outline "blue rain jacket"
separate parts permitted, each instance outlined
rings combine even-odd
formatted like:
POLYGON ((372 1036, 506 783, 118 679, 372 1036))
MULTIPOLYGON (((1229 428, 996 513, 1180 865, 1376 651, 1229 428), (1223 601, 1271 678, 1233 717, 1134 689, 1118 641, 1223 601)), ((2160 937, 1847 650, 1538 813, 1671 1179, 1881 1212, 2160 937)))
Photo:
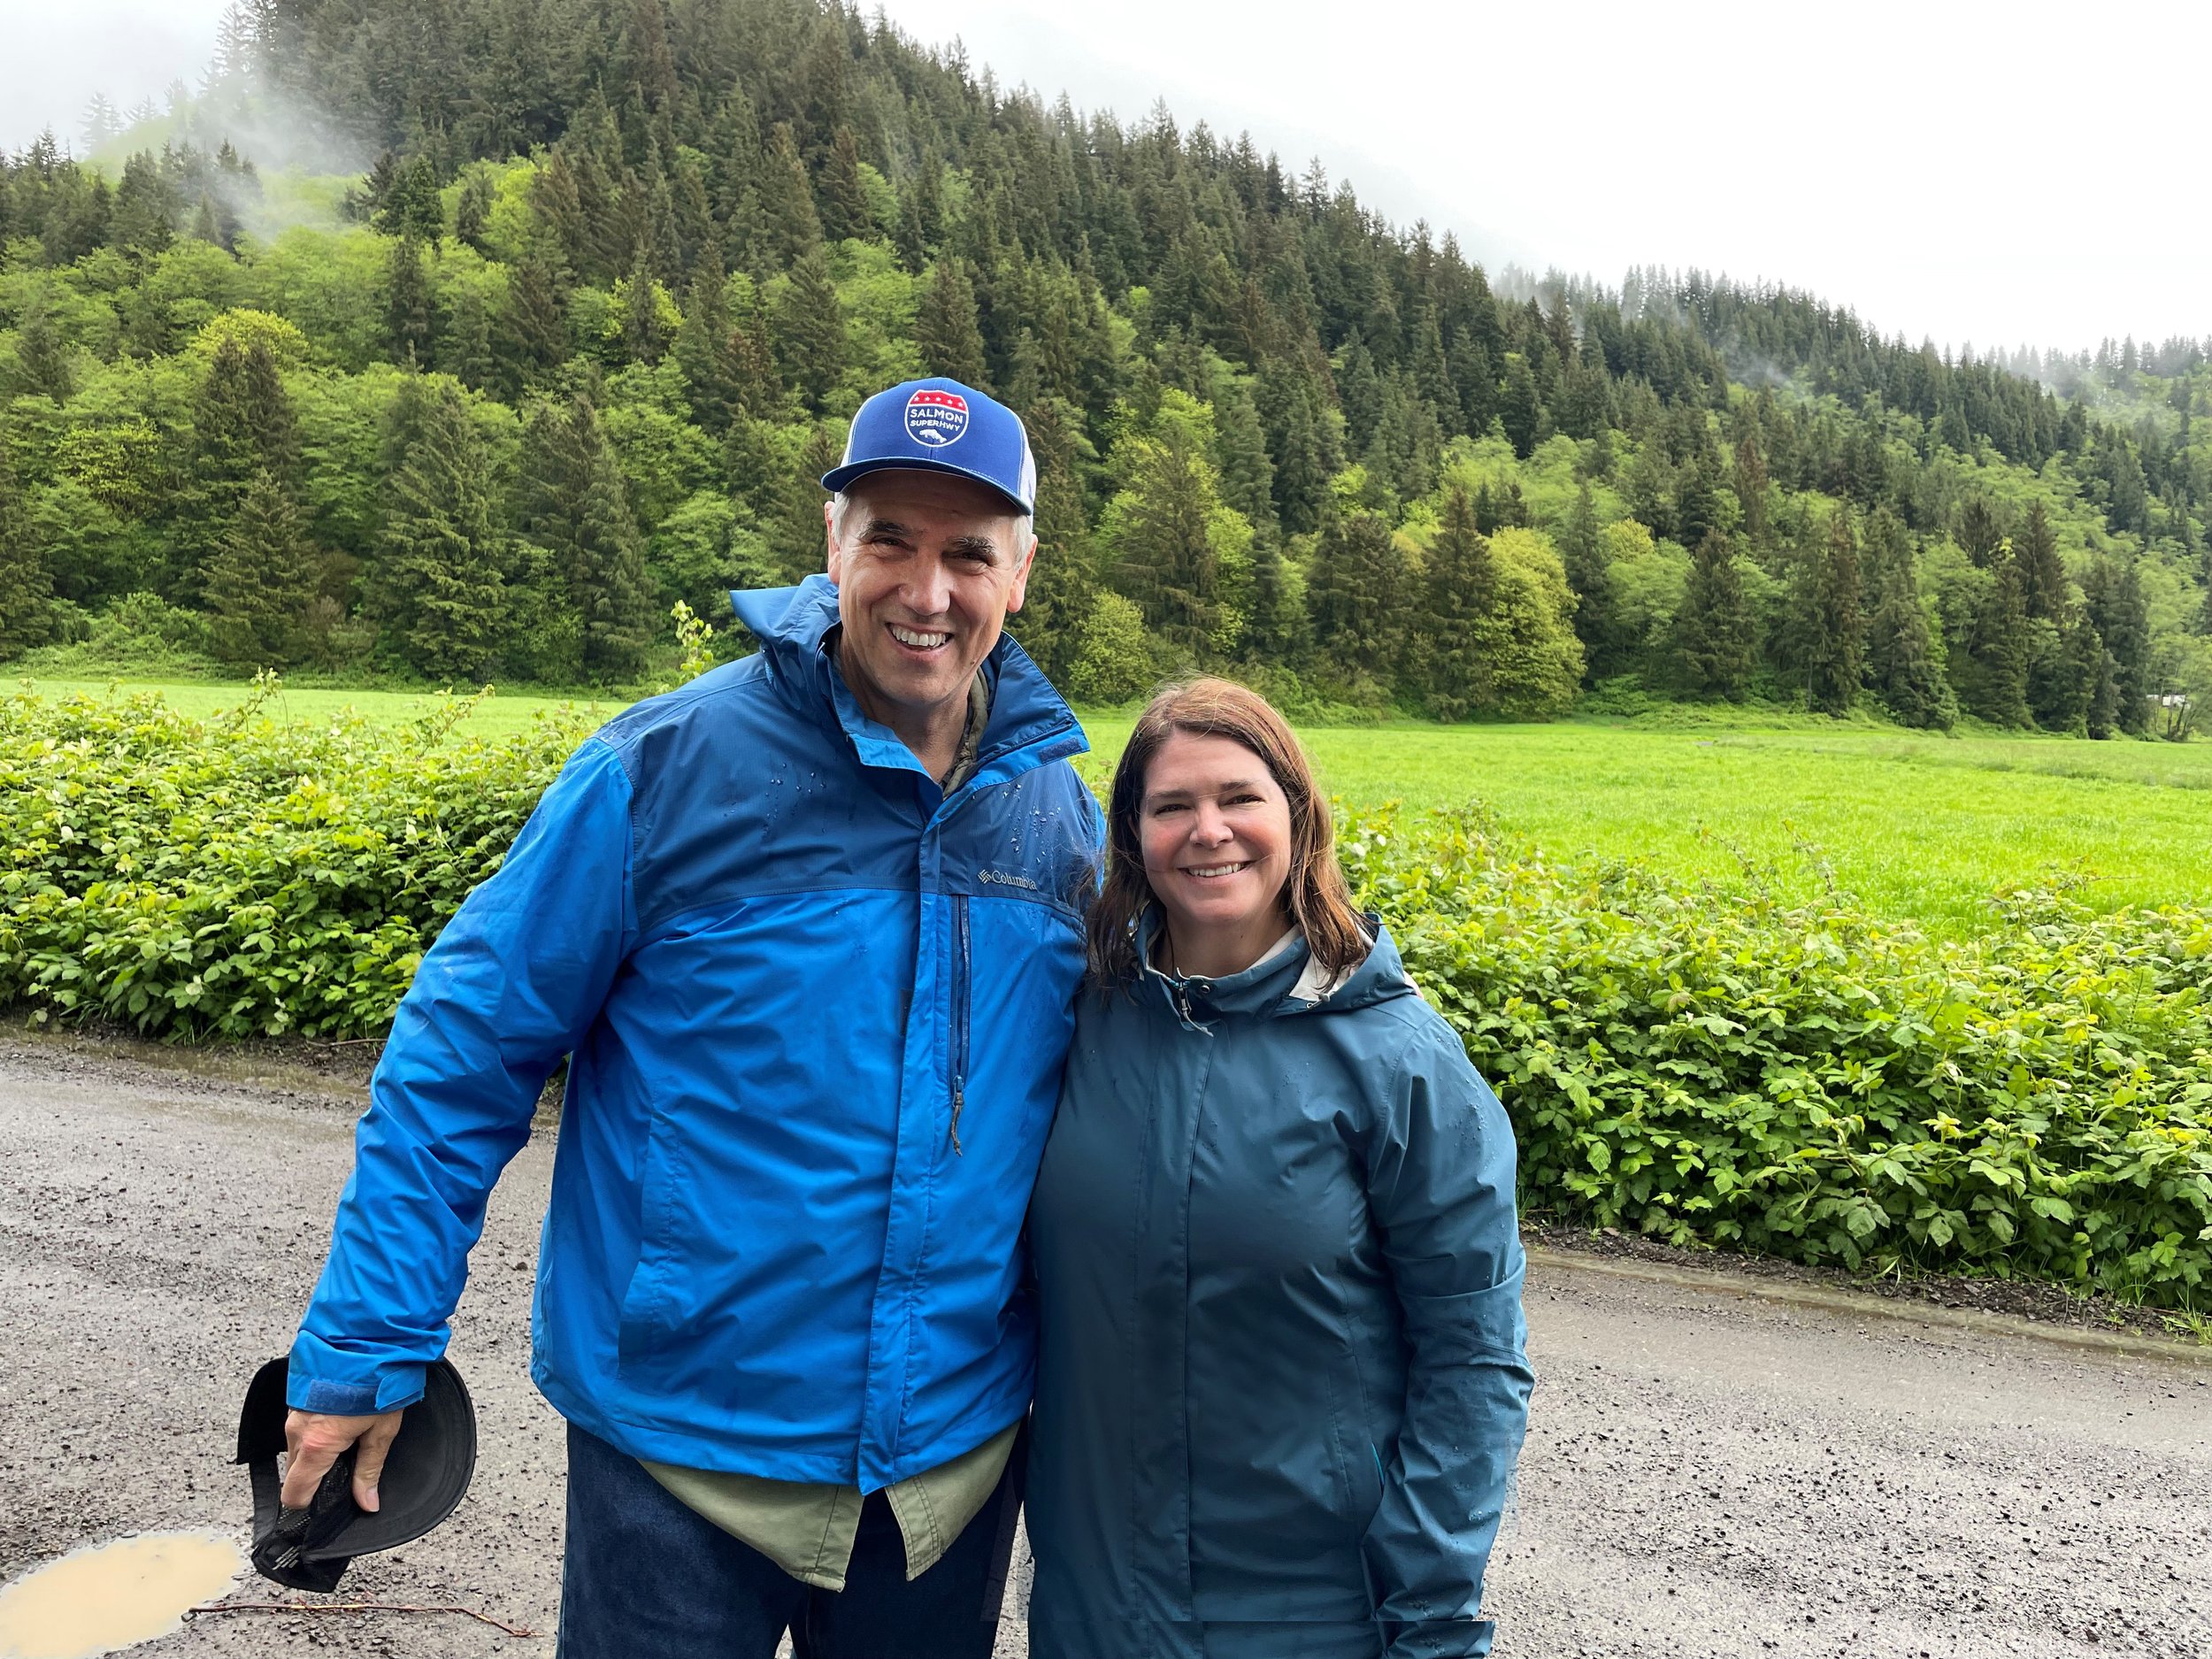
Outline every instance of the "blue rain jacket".
POLYGON ((1033 1393, 1034 1324, 1019 1234, 1056 1098, 1082 965, 1081 910, 1094 886, 1098 808, 1065 759, 1086 747, 1075 717, 1010 639, 987 661, 994 695, 974 774, 948 797, 893 733, 864 718, 823 645, 837 618, 835 588, 820 576, 796 588, 733 595, 761 651, 620 714, 574 753, 494 876, 472 895, 422 961, 374 1078, 327 1263, 291 1356, 291 1403, 345 1414, 410 1403, 441 1352, 495 1176, 526 1139, 540 1088, 562 1056, 573 1054, 535 1290, 534 1377, 563 1415, 633 1455, 683 1466, 877 1489, 946 1462, 1020 1418, 1033 1393))
POLYGON ((1417 996, 1387 933, 1333 995, 1311 982, 1303 942, 1231 979, 1171 980, 1148 969, 1131 989, 1083 993, 1058 1113, 1031 1210, 1042 1330, 1026 1516, 1037 1562, 1030 1622, 1033 1659, 1409 1659, 1487 1654, 1493 1625, 1479 1617, 1483 1578, 1522 1440, 1533 1377, 1525 1358, 1513 1133, 1502 1109, 1443 1019, 1417 996))

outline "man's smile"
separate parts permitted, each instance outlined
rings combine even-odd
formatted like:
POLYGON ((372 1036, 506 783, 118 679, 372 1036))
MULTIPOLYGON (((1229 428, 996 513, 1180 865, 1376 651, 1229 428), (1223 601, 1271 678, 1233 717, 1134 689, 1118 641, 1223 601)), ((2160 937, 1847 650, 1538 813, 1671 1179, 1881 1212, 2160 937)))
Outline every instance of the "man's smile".
POLYGON ((895 623, 887 624, 887 630, 899 644, 911 651, 931 653, 942 649, 949 644, 953 635, 949 632, 917 629, 895 623))

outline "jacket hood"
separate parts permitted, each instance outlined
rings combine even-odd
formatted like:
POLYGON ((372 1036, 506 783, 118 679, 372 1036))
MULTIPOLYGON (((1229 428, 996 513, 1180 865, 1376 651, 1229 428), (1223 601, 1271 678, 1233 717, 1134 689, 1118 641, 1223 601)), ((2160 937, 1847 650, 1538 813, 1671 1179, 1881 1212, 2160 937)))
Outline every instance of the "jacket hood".
MULTIPOLYGON (((757 638, 780 680, 828 700, 866 764, 919 769, 910 750, 888 728, 864 715, 824 645, 841 621, 837 588, 826 575, 817 573, 795 587, 730 591, 737 621, 757 638)), ((977 783, 1000 782, 1010 772, 1003 763, 1018 755, 1024 764, 1013 771, 1085 752, 1088 742, 1071 708, 1010 634, 1002 632, 981 667, 991 690, 991 712, 979 749, 977 783)))
POLYGON ((1217 979, 1196 976, 1176 979, 1150 966, 1152 946, 1163 922, 1156 906, 1146 910, 1137 924, 1143 995, 1160 994, 1180 1016, 1179 995, 1187 1000, 1193 1016, 1201 1022, 1217 1013, 1271 1018, 1347 1012, 1417 995, 1388 929, 1371 913, 1363 918, 1373 941, 1364 959, 1340 984, 1329 988, 1309 984, 1305 976, 1313 954, 1302 936, 1238 974, 1217 979))

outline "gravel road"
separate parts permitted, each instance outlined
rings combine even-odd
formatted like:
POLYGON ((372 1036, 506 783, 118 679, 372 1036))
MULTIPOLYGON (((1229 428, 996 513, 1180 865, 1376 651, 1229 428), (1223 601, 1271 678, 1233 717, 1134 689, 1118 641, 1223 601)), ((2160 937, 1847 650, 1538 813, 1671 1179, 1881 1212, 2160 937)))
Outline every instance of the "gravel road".
MULTIPOLYGON (((2212 1366, 2190 1356, 2093 1350, 2012 1330, 1968 1329, 1908 1304, 1780 1302, 1756 1283, 1684 1282, 1662 1272, 1547 1256, 1532 1270, 1527 1302, 1540 1382, 1514 1528, 1493 1566, 1493 1601, 1508 1659, 1732 1659, 1736 1655, 2109 1655, 2212 1659, 2212 1366)), ((359 1101, 346 1087, 229 1062, 151 1061, 82 1043, 10 1040, 0 1046, 0 1580, 85 1542, 134 1530, 217 1526, 244 1535, 245 1479, 227 1463, 239 1390, 255 1363, 283 1348, 318 1269, 359 1101)), ((484 1439, 475 1487, 454 1521, 411 1548, 357 1563, 343 1588, 362 1599, 467 1605, 545 1632, 554 1623, 562 1463, 557 1419, 527 1384, 527 1299, 552 1148, 541 1135, 519 1156, 495 1197, 452 1348, 477 1397, 484 1439)), ((280 1655, 319 1645, 364 1655, 550 1655, 549 1637, 518 1640, 453 1616, 243 1614, 199 1620, 139 1653, 280 1655)))

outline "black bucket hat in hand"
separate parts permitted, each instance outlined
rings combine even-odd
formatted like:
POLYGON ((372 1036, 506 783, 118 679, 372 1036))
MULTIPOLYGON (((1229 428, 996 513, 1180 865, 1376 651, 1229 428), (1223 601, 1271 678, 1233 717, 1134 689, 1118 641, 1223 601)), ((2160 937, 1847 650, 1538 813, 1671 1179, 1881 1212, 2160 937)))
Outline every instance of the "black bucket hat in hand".
POLYGON ((350 1494, 356 1449, 349 1448, 335 1461, 304 1509, 282 1509, 278 1457, 286 1451, 288 1358, 279 1358, 260 1368, 250 1386, 241 1416, 236 1463, 249 1466, 254 1504, 252 1563, 260 1575, 289 1587, 320 1592, 334 1590, 352 1556, 393 1548, 423 1536, 449 1516, 467 1491, 477 1455, 476 1425, 471 1400, 458 1371, 442 1358, 426 1368, 424 1397, 406 1408, 379 1482, 380 1510, 362 1511, 350 1494))

